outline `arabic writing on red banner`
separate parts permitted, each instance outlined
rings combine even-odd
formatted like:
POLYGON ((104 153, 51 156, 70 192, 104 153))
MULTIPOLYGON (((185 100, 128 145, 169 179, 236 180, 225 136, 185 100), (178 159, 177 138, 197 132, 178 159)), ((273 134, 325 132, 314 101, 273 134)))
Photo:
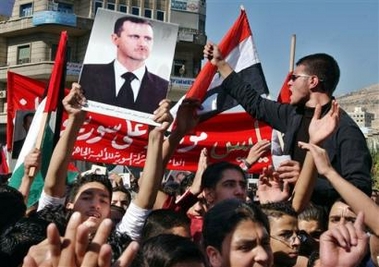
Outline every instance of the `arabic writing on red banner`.
MULTIPOLYGON (((271 139, 271 128, 253 119, 247 113, 226 113, 212 118, 206 122, 201 124, 197 127, 192 135, 185 136, 176 151, 174 155, 169 162, 168 169, 185 170, 195 171, 197 168, 197 162, 202 148, 207 147, 210 162, 217 161, 228 161, 236 163, 240 163, 242 158, 246 157, 251 146, 261 139, 271 139), (234 129, 233 134, 230 134, 230 129, 234 129)), ((78 135, 73 154, 73 159, 102 163, 140 167, 143 167, 145 161, 147 142, 148 126, 143 124, 133 122, 126 120, 93 113, 88 113, 87 121, 85 122, 78 135)), ((249 171, 256 172, 271 162, 271 158, 268 156, 263 158, 249 171)), ((63 122, 63 131, 66 124, 63 122)))

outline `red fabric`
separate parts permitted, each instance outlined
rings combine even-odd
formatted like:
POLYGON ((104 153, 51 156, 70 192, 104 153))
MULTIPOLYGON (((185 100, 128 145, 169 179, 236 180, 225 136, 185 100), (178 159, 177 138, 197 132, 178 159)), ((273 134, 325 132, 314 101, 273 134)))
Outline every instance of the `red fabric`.
POLYGON ((16 110, 35 110, 42 99, 46 84, 44 82, 32 79, 18 74, 10 71, 8 71, 7 74, 7 150, 11 152, 13 144, 14 121, 16 114, 16 110))
MULTIPOLYGON (((245 39, 251 36, 251 32, 247 17, 245 10, 241 10, 240 15, 232 27, 228 32, 220 43, 219 46, 220 51, 222 52, 224 56, 229 54, 235 47, 245 39)), ((217 68, 209 62, 207 62, 200 72, 196 79, 189 90, 186 95, 187 98, 191 98, 191 97, 203 100, 207 91, 208 87, 212 80, 214 75, 216 74, 217 68)))
MULTIPOLYGON (((245 158, 250 145, 258 141, 258 135, 263 139, 270 139, 272 131, 270 127, 254 119, 244 112, 239 113, 228 113, 220 114, 197 126, 192 135, 185 136, 168 165, 169 169, 196 171, 198 158, 203 147, 208 148, 210 161, 226 160, 237 164, 241 163, 241 158, 245 158), (258 129, 254 128, 257 123, 258 129)), ((92 113, 88 113, 87 122, 83 125, 78 137, 73 154, 74 159, 91 161, 92 162, 143 167, 145 160, 148 126, 142 124, 92 113)), ((45 83, 12 73, 7 73, 11 77, 8 90, 12 91, 13 99, 8 102, 17 102, 28 88, 37 88, 35 95, 29 98, 39 100, 45 87, 45 83)), ((264 158, 261 162, 253 166, 250 171, 255 172, 270 163, 270 158, 264 158)), ((65 129, 65 122, 66 116, 65 113, 61 129, 65 129)), ((7 120, 12 123, 13 116, 7 120)), ((11 129, 13 134, 13 124, 11 129)), ((15 113, 7 113, 10 115, 15 113)))
MULTIPOLYGON (((168 164, 168 169, 197 171, 198 157, 202 148, 206 147, 208 149, 209 161, 212 162, 223 160, 239 164, 242 158, 245 158, 251 145, 257 142, 259 136, 263 139, 270 140, 272 130, 269 126, 257 121, 244 112, 240 113, 221 114, 210 119, 204 123, 198 125, 193 134, 185 136, 168 164), (233 129, 233 134, 230 134, 230 129, 233 129)), ((123 119, 110 117, 102 115, 89 113, 87 123, 84 124, 78 136, 73 153, 74 159, 110 164, 143 167, 145 162, 147 141, 148 126, 138 123, 127 121, 123 119)), ((264 167, 271 162, 270 157, 265 157, 250 169, 251 172, 258 172, 264 167)))
POLYGON ((44 112, 51 112, 56 110, 58 102, 60 89, 64 89, 64 79, 66 67, 66 53, 67 41, 68 37, 66 31, 62 31, 57 51, 53 68, 48 87, 47 97, 44 112))
POLYGON ((290 101, 291 92, 289 88, 288 84, 290 77, 293 73, 294 72, 289 72, 285 80, 279 93, 277 101, 281 103, 289 103, 290 101))
POLYGON ((7 162, 6 155, 6 154, 2 146, 0 144, 0 174, 9 174, 10 172, 10 170, 7 162))
POLYGON ((202 232, 203 222, 203 218, 204 217, 191 215, 189 213, 188 217, 190 218, 191 222, 190 226, 191 236, 194 242, 200 244, 202 240, 202 232))
POLYGON ((191 191, 188 189, 185 193, 184 192, 176 202, 176 197, 167 195, 167 199, 163 205, 162 209, 169 209, 173 210, 177 212, 186 212, 198 201, 197 196, 193 195, 191 191))

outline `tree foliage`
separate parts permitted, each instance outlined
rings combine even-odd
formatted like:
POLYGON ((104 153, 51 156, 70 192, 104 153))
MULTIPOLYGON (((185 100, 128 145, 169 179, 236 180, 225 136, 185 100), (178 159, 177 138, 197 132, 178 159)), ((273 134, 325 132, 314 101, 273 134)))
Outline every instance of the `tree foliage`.
POLYGON ((374 151, 373 150, 371 151, 372 161, 373 163, 371 172, 373 183, 373 188, 379 190, 379 152, 378 150, 374 151))

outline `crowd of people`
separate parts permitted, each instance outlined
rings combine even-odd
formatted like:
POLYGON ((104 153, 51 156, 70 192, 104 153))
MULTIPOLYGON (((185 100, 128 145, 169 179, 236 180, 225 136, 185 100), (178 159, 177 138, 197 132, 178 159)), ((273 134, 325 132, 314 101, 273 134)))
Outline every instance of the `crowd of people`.
POLYGON ((66 184, 67 171, 76 138, 87 114, 81 109, 86 100, 81 85, 74 83, 70 92, 62 101, 68 116, 66 127, 55 147, 45 179, 41 197, 35 206, 27 208, 25 204, 34 178, 29 169, 40 167, 43 156, 38 149, 31 150, 25 161, 25 174, 18 190, 3 183, 0 193, 0 265, 32 267, 39 266, 87 266, 174 267, 193 266, 198 267, 265 266, 269 267, 314 266, 331 267, 378 266, 379 246, 379 204, 372 200, 371 159, 364 137, 355 123, 339 106, 332 95, 339 79, 338 63, 328 54, 313 54, 299 60, 288 84, 291 90, 291 103, 284 104, 262 98, 249 83, 242 81, 225 60, 216 44, 208 43, 204 48, 204 56, 216 67, 223 78, 222 88, 238 101, 248 113, 284 133, 284 153, 291 156, 277 167, 264 167, 259 176, 256 193, 249 191, 246 171, 265 154, 269 153, 271 142, 267 140, 259 141, 251 147, 242 166, 227 162, 209 162, 206 148, 199 155, 197 171, 184 176, 175 190, 162 182, 166 166, 182 138, 200 122, 196 110, 202 105, 198 99, 185 99, 179 108, 175 127, 167 137, 166 132, 173 119, 170 113, 170 100, 162 100, 154 113, 154 120, 161 125, 150 129, 144 167, 136 185, 130 189, 124 188, 121 178, 114 174, 87 173, 78 177, 73 184, 66 184))

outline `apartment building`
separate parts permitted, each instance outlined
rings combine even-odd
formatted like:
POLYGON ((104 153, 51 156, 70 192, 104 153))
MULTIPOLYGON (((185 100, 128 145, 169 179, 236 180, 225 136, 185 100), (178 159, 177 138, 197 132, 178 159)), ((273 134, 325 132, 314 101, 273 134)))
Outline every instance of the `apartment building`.
POLYGON ((372 126, 372 121, 374 120, 375 116, 373 113, 367 112, 365 108, 361 107, 355 107, 353 112, 348 112, 349 116, 356 122, 359 127, 364 128, 362 127, 371 128, 372 126))
POLYGON ((1 16, 0 25, 0 143, 5 143, 6 121, 6 100, 7 74, 8 70, 39 80, 47 81, 51 73, 58 42, 61 31, 67 31, 69 36, 68 45, 68 63, 66 74, 67 88, 72 82, 77 81, 82 65, 96 12, 98 8, 103 8, 153 19, 178 24, 179 28, 177 42, 170 80, 169 93, 168 97, 173 100, 178 100, 186 91, 193 82, 194 78, 201 69, 202 52, 206 39, 205 30, 206 0, 15 0, 10 18, 1 16))

